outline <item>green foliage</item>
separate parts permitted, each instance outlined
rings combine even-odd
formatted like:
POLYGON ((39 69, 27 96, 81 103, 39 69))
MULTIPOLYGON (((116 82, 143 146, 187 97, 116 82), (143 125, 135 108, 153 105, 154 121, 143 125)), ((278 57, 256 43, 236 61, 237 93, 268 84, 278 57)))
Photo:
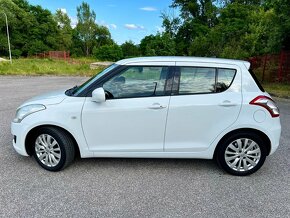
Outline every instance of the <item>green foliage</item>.
POLYGON ((95 46, 99 47, 103 45, 112 44, 111 36, 109 31, 107 27, 103 26, 100 26, 96 24, 96 15, 94 11, 93 10, 91 11, 90 7, 87 3, 83 2, 81 6, 77 7, 77 13, 78 23, 76 27, 77 35, 78 39, 82 42, 83 53, 85 53, 87 57, 88 56, 92 54, 92 50, 95 46))
MULTIPOLYGON (((33 6, 26 0, 0 0, 0 10, 8 15, 12 54, 15 57, 32 55, 50 50, 70 50, 72 57, 93 56, 103 60, 116 60, 130 57, 163 55, 161 56, 176 55, 211 56, 243 59, 252 56, 278 52, 282 49, 290 50, 290 7, 289 0, 186 0, 172 0, 171 11, 162 13, 160 17, 164 20, 162 24, 164 31, 156 34, 147 36, 142 39, 139 45, 135 45, 132 41, 128 41, 119 46, 112 40, 110 32, 107 27, 96 24, 96 14, 87 3, 83 2, 77 9, 77 15, 78 23, 74 29, 71 25, 71 21, 68 15, 59 10, 54 14, 39 6, 33 6), (173 10, 178 11, 180 16, 175 16, 173 10)), ((0 56, 8 56, 8 51, 5 20, 1 12, 0 17, 0 56)))
MULTIPOLYGON (((171 7, 180 10, 180 17, 176 17, 163 13, 161 17, 163 18, 163 28, 166 30, 161 35, 169 35, 171 40, 175 42, 175 55, 210 56, 244 59, 253 56, 262 54, 279 52, 281 48, 290 49, 290 7, 289 0, 267 0, 263 1, 257 0, 232 0, 224 1, 202 0, 173 0, 171 7)), ((160 49, 157 42, 161 34, 159 33, 154 36, 148 36, 143 39, 140 46, 142 54, 161 55, 155 51, 160 49)), ((162 51, 166 50, 170 53, 168 49, 163 47, 162 51)))
POLYGON ((140 48, 142 55, 147 56, 171 56, 175 55, 176 51, 175 41, 171 38, 169 34, 165 33, 166 34, 162 34, 158 33, 157 35, 151 35, 147 36, 141 40, 140 47, 140 48))
POLYGON ((139 46, 135 45, 132 41, 127 41, 121 45, 121 48, 124 55, 124 58, 128 58, 140 56, 141 55, 139 46))
MULTIPOLYGON (((0 0, 0 9, 6 13, 9 21, 9 27, 11 39, 11 47, 13 56, 20 56, 32 55, 36 52, 41 52, 52 49, 50 50, 58 49, 59 44, 56 38, 58 36, 59 32, 56 21, 53 18, 51 12, 38 6, 29 5, 27 1, 23 0, 0 0)), ((3 18, 4 18, 1 13, 0 22, 0 44, 3 45, 2 50, 0 47, 0 52, 7 56, 8 52, 6 37, 6 25, 3 18)))
POLYGON ((111 44, 113 45, 104 45, 100 47, 99 48, 95 47, 93 53, 96 58, 100 60, 107 61, 117 61, 123 58, 123 53, 121 47, 115 44, 111 44))
MULTIPOLYGON (((96 16, 95 12, 91 10, 88 4, 83 2, 77 9, 78 15, 78 25, 73 29, 71 25, 71 21, 67 14, 58 9, 54 15, 50 11, 42 8, 43 7, 30 5, 27 0, 0 0, 0 11, 6 12, 9 22, 9 28, 12 53, 13 57, 26 56, 32 56, 38 53, 50 50, 63 50, 68 51, 70 50, 73 56, 81 56, 85 55, 90 56, 94 47, 99 47, 105 45, 114 43, 108 28, 95 24, 96 16)), ((4 16, 0 13, 0 56, 8 56, 8 46, 6 32, 6 26, 4 16)))
POLYGON ((56 15, 55 13, 54 18, 57 24, 59 32, 57 41, 59 42, 59 50, 63 50, 67 51, 71 48, 72 44, 72 32, 71 21, 68 15, 60 10, 59 8, 56 12, 56 15))
POLYGON ((97 25, 95 22, 96 16, 95 12, 90 10, 90 6, 87 3, 83 2, 81 6, 77 7, 77 13, 78 23, 76 27, 76 30, 79 38, 83 45, 83 50, 87 57, 91 54, 91 48, 93 48, 95 41, 97 29, 97 25))

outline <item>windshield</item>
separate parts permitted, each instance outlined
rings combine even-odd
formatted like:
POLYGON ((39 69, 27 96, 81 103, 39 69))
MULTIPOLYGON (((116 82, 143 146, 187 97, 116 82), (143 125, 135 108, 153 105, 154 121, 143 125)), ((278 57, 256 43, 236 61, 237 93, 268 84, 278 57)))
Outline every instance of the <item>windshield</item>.
POLYGON ((92 84, 97 80, 107 73, 108 72, 112 70, 118 66, 117 64, 114 64, 110 65, 110 66, 99 73, 92 77, 84 83, 75 89, 72 94, 75 96, 76 96, 92 84))

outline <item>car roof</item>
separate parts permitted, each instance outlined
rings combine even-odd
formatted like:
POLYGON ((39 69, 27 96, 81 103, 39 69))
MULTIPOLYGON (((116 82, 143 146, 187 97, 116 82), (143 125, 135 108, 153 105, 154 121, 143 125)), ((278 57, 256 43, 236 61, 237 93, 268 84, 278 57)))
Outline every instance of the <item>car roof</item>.
POLYGON ((214 58, 202 57, 198 57, 178 56, 155 56, 153 57, 143 57, 124 59, 117 62, 116 63, 116 64, 121 65, 126 65, 143 62, 179 62, 177 61, 184 62, 196 62, 211 63, 230 64, 244 64, 249 70, 250 65, 251 64, 247 61, 231 59, 214 58))

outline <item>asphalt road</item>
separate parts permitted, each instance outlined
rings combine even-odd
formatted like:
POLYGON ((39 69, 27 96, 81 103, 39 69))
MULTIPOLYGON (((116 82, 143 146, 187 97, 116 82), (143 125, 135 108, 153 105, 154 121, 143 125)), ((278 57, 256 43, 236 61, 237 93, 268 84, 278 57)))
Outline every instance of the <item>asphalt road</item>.
POLYGON ((56 173, 52 173, 44 170, 37 165, 33 158, 19 156, 12 148, 12 136, 10 132, 10 122, 14 116, 16 107, 28 98, 46 91, 71 87, 84 81, 87 78, 75 77, 0 77, 0 217, 50 217, 54 216, 71 217, 208 217, 290 217, 290 102, 278 101, 281 111, 282 130, 281 144, 276 153, 266 159, 264 166, 256 173, 247 177, 235 177, 227 174, 220 170, 213 161, 205 160, 139 159, 79 159, 63 171, 56 173))

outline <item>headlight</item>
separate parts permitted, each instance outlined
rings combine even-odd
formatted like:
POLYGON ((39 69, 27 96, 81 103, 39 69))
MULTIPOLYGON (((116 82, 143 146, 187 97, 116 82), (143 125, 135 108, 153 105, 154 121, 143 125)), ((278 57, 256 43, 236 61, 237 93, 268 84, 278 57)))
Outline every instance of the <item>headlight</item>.
POLYGON ((43 110, 47 109, 46 108, 44 105, 40 104, 34 104, 30 105, 24 106, 20 108, 16 111, 16 115, 13 121, 14 122, 19 123, 27 116, 33 113, 43 110))

